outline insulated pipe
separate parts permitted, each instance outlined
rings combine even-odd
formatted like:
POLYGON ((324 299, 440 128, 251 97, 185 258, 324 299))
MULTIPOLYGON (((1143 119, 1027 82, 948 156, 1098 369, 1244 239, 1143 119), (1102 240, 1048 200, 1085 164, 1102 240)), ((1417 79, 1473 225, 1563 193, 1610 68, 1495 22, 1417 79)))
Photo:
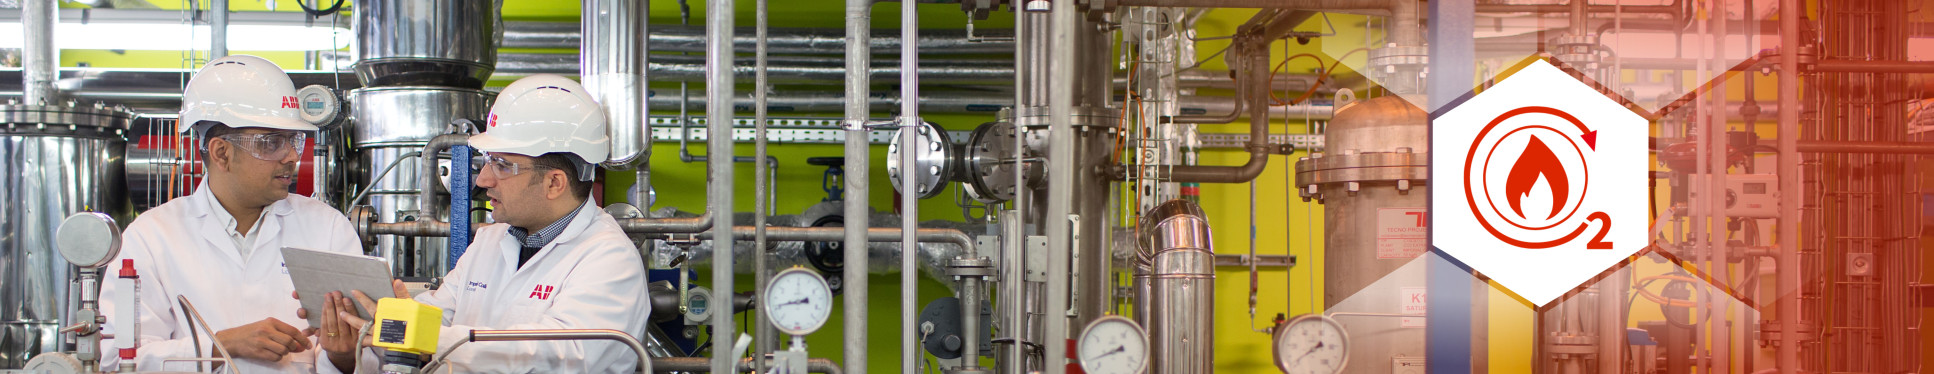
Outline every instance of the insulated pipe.
POLYGON ((713 209, 709 209, 698 217, 682 218, 634 218, 617 220, 621 229, 628 233, 672 233, 685 234, 702 232, 712 228, 714 216, 713 209))
POLYGON ((444 273, 453 270, 472 241, 471 217, 472 185, 471 168, 460 165, 471 165, 472 155, 472 147, 465 144, 451 146, 451 160, 450 182, 451 196, 449 200, 451 205, 449 220, 452 229, 447 242, 449 247, 446 256, 444 273))
MULTIPOLYGON (((931 243, 952 244, 971 249, 974 244, 973 239, 964 232, 956 229, 916 229, 911 232, 899 228, 883 227, 872 227, 864 230, 862 239, 866 242, 887 242, 900 241, 906 246, 905 238, 913 238, 916 243, 931 243)), ((781 241, 831 242, 847 238, 845 227, 798 227, 774 226, 765 228, 768 240, 781 241)), ((730 229, 734 238, 743 239, 755 238, 758 230, 751 226, 734 226, 730 229)), ((715 237, 716 233, 700 233, 694 237, 703 240, 708 240, 715 237)), ((865 251, 853 251, 862 253, 863 260, 865 251)), ((861 247, 848 248, 865 248, 863 243, 861 247)), ((915 256, 905 256, 910 259, 915 256)), ((908 273, 903 269, 902 273, 908 273)))
MULTIPOLYGON (((1778 89, 1779 110, 1778 115, 1778 181, 1781 191, 1801 192, 1800 165, 1802 158, 1798 151, 1800 103, 1798 55, 1801 31, 1799 22, 1802 10, 1801 0, 1781 0, 1779 10, 1780 33, 1782 42, 1778 89)), ((1799 371, 1798 348, 1799 344, 1798 323, 1801 315, 1800 294, 1801 273, 1798 243, 1799 239, 1798 228, 1801 215, 1798 204, 1780 204, 1777 234, 1778 252, 1775 302, 1780 330, 1777 358, 1779 374, 1793 374, 1799 371)))
POLYGON ((607 166, 626 168, 649 160, 651 131, 647 120, 646 97, 648 77, 647 68, 650 46, 647 38, 632 37, 648 31, 649 6, 647 2, 623 0, 589 0, 582 3, 582 35, 588 36, 579 47, 579 59, 582 63, 578 71, 586 90, 604 107, 610 135, 610 159, 602 162, 607 166))
MULTIPOLYGON (((1159 168, 1157 178, 1175 182, 1220 183, 1243 183, 1254 179, 1266 169, 1270 155, 1279 152, 1278 146, 1269 143, 1268 117, 1269 106, 1261 101, 1267 96, 1257 94, 1249 94, 1256 103, 1249 104, 1251 126, 1250 141, 1247 147, 1250 157, 1245 164, 1238 166, 1210 166, 1180 165, 1159 168)), ((1252 43, 1238 41, 1235 53, 1243 53, 1266 58, 1266 53, 1256 51, 1252 43)), ((1117 164, 1110 166, 1105 172, 1109 177, 1118 180, 1124 180, 1127 175, 1127 167, 1117 164)), ((1252 66, 1255 57, 1248 57, 1249 63, 1241 64, 1249 67, 1240 69, 1254 81, 1267 79, 1252 66)))
MULTIPOLYGON (((900 194, 902 248, 917 248, 918 202, 916 175, 917 156, 924 148, 919 135, 922 122, 919 111, 919 55, 918 46, 919 26, 918 1, 902 1, 901 6, 902 54, 900 63, 902 104, 901 113, 901 167, 900 184, 908 192, 900 194)), ((917 321, 917 269, 915 256, 902 256, 901 273, 901 373, 915 373, 919 357, 917 321)))
MULTIPOLYGON (((1050 116, 1049 157, 1047 163, 1048 189, 1046 216, 1039 224, 1044 225, 1048 238, 1048 253, 1045 312, 1045 368, 1047 374, 1063 374, 1066 369, 1070 319, 1067 312, 1072 291, 1069 267, 1073 250, 1074 222, 1079 218, 1072 217, 1073 209, 1076 155, 1074 151, 1076 139, 1072 121, 1076 79, 1074 72, 1077 46, 1077 34, 1081 20, 1077 0, 1059 0, 1053 3, 1051 27, 1049 68, 1050 78, 1048 103, 1050 116)), ((1088 217, 1099 222, 1102 217, 1088 217)))
POLYGON ((418 210, 420 215, 428 220, 434 221, 438 211, 437 194, 444 190, 440 184, 438 157, 445 150, 455 146, 467 145, 469 134, 445 134, 434 137, 425 144, 418 159, 420 184, 418 200, 418 210))
MULTIPOLYGON (((957 84, 1007 84, 1016 72, 1012 63, 1004 59, 958 58, 925 61, 919 70, 926 83, 957 84)), ((840 84, 847 68, 839 58, 808 56, 787 56, 770 59, 769 74, 775 81, 783 83, 814 84, 840 84)), ((570 75, 579 73, 581 59, 574 54, 506 53, 498 56, 495 73, 507 76, 542 74, 570 75)), ((702 80, 705 68, 699 56, 656 55, 647 67, 653 79, 658 81, 697 82, 702 80)), ((1182 88, 1202 88, 1233 89, 1236 85, 1227 71, 1203 70, 1188 70, 1176 74, 1182 88)), ((1278 73, 1270 84, 1273 90, 1305 91, 1318 79, 1318 75, 1306 73, 1278 73)), ((900 64, 897 59, 876 59, 869 71, 875 81, 896 83, 900 77, 900 64)), ((752 79, 756 67, 749 62, 733 68, 740 79, 752 79)), ((350 54, 324 54, 325 59, 350 59, 350 54)), ((1117 85, 1126 85, 1126 76, 1112 78, 1117 85)))
MULTIPOLYGON (((731 134, 735 109, 730 106, 734 93, 734 76, 727 68, 734 66, 735 50, 732 40, 735 34, 733 27, 735 0, 707 0, 706 24, 708 39, 706 56, 707 64, 707 111, 709 132, 713 134, 731 134)), ((734 158, 726 156, 733 154, 733 138, 729 136, 709 137, 709 154, 720 156, 709 158, 710 179, 708 195, 711 199, 710 210, 716 216, 731 212, 734 206, 734 158)), ((729 251, 714 251, 713 289, 734 290, 733 259, 729 251)), ((711 336, 729 340, 736 336, 731 318, 713 318, 711 336)), ((714 225, 712 230, 715 237, 714 244, 724 248, 732 248, 732 225, 714 225)), ((730 372, 736 365, 736 357, 725 354, 714 354, 713 372, 730 372)))
MULTIPOLYGON (((870 8, 873 0, 846 0, 846 70, 843 74, 846 88, 845 126, 846 134, 844 153, 846 175, 843 179, 846 198, 844 202, 845 231, 844 248, 865 248, 866 229, 869 225, 867 200, 868 196, 870 144, 867 131, 864 126, 868 118, 868 109, 870 50, 867 46, 870 36, 870 8)), ((843 320, 856 322, 844 324, 844 339, 843 356, 845 371, 856 374, 865 374, 867 369, 867 325, 857 321, 868 321, 865 302, 868 298, 868 288, 865 250, 844 252, 843 290, 845 297, 843 320)))
POLYGON ((52 105, 60 102, 60 92, 56 88, 58 58, 59 54, 54 42, 54 26, 58 21, 55 14, 56 0, 27 0, 22 2, 21 22, 26 41, 22 57, 23 102, 27 105, 52 105))
MULTIPOLYGON (((1934 73, 1934 61, 1905 61, 1863 60, 1824 59, 1813 63, 1808 71, 1813 72, 1877 73, 1900 73, 1917 74, 1934 73)), ((1781 63, 1784 67, 1784 58, 1781 63)))

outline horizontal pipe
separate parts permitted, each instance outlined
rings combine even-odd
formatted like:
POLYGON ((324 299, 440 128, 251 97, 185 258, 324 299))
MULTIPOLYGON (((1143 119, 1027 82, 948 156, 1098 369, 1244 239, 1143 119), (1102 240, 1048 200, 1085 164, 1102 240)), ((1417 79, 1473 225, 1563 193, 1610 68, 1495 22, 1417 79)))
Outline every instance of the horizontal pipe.
MULTIPOLYGON (((1934 142, 1868 142, 1800 140, 1798 144, 1798 151, 1804 153, 1845 153, 1868 154, 1934 154, 1934 142)), ((1761 139, 1761 143, 1770 143, 1777 144, 1777 140, 1769 139, 1761 139)))
POLYGON ((1324 11, 1338 11, 1354 13, 1386 14, 1392 7, 1391 0, 1119 0, 1117 4, 1123 6, 1183 7, 1204 8, 1252 8, 1275 9, 1298 9, 1324 11))
POLYGON ((661 233, 665 234, 678 233, 696 233, 710 229, 713 224, 713 216, 710 209, 698 217, 682 218, 633 218, 617 220, 622 230, 628 233, 661 233))
MULTIPOLYGON (((711 372, 710 359, 703 357, 661 357, 652 359, 652 368, 655 373, 702 372, 711 372)), ((843 370, 835 363, 829 359, 821 358, 808 358, 807 363, 807 373, 843 374, 843 370)), ((752 372, 752 358, 743 358, 739 367, 740 372, 752 372)))
POLYGON ((1934 61, 1895 61, 1827 59, 1815 62, 1810 70, 1814 72, 1878 73, 1910 73, 1917 74, 1934 73, 1934 61))
MULTIPOLYGON (((921 111, 935 113, 993 113, 1013 103, 1013 95, 990 92, 966 91, 930 91, 922 92, 921 111)), ((835 91, 779 91, 768 96, 767 108, 774 113, 835 113, 844 109, 844 95, 835 91)), ((1178 109, 1183 113, 1204 118, 1202 123, 1226 123, 1249 117, 1254 111, 1237 109, 1240 103, 1229 97, 1201 95, 1181 96, 1178 109), (1205 117, 1201 113, 1237 113, 1234 119, 1205 117)), ((1328 120, 1333 112, 1333 106, 1326 103, 1269 107, 1271 118, 1299 120, 1306 118, 1313 120, 1328 120)), ((888 112, 900 107, 900 96, 889 91, 867 97, 871 111, 888 112)), ((648 95, 648 106, 653 110, 676 110, 682 100, 676 95, 648 95)), ((750 108, 755 105, 750 97, 739 97, 734 100, 735 107, 750 108)), ((705 102, 702 95, 693 95, 688 104, 693 108, 702 108, 705 102)))
MULTIPOLYGON (((922 60, 920 70, 922 82, 945 84, 1012 84, 1014 71, 1011 61, 1003 59, 985 59, 963 58, 922 60)), ((768 77, 776 83, 842 84, 845 68, 837 57, 790 56, 769 58, 768 77)), ((496 74, 508 76, 541 74, 578 75, 579 56, 571 54, 499 53, 496 74)), ((697 56, 653 55, 647 70, 654 81, 671 82, 701 82, 705 68, 697 56)), ((1236 84, 1227 71, 1203 70, 1190 70, 1176 74, 1182 88, 1203 88, 1232 89, 1236 84)), ((1276 91, 1306 91, 1318 78, 1317 74, 1299 73, 1278 73, 1269 87, 1276 91)), ((899 80, 899 59, 872 59, 870 74, 875 82, 892 83, 899 80)), ((741 62, 733 68, 740 78, 751 79, 756 68, 752 62, 741 62)), ((324 58, 353 58, 346 54, 330 54, 324 58)), ((1115 77, 1116 85, 1126 85, 1126 77, 1115 77)))
MULTIPOLYGON (((1566 4, 1477 4, 1474 9, 1479 13, 1560 13, 1569 14, 1573 12, 1571 6, 1566 4)), ((1680 14, 1685 8, 1681 5, 1627 5, 1623 6, 1603 5, 1589 5, 1587 13, 1598 15, 1608 15, 1618 12, 1633 14, 1639 13, 1660 14, 1680 14)))
POLYGON ((634 351, 639 361, 639 372, 646 372, 646 364, 651 363, 652 359, 643 345, 639 340, 622 331, 606 329, 556 329, 552 330, 472 330, 468 340, 476 342, 505 341, 548 341, 571 340, 610 340, 622 343, 634 351))
MULTIPOLYGON (((844 239, 845 231, 844 227, 795 227, 767 226, 766 231, 767 240, 772 241, 838 241, 844 239)), ((951 229, 925 228, 915 230, 918 242, 954 244, 959 245, 963 248, 972 248, 974 240, 961 230, 951 229)), ((874 227, 866 229, 866 240, 870 242, 891 242, 901 240, 903 229, 888 227, 874 227)), ((734 226, 733 231, 734 239, 745 239, 755 237, 755 226, 734 226)), ((699 233, 697 239, 709 239, 712 235, 705 233, 699 233)))
MULTIPOLYGON (((977 40, 970 40, 964 30, 922 30, 917 44, 922 54, 1009 54, 1013 52, 1013 30, 995 30, 979 29, 975 30, 977 40)), ((506 22, 501 48, 574 49, 579 48, 581 37, 580 24, 576 22, 506 22)), ((768 30, 769 53, 776 55, 800 54, 837 55, 844 53, 844 31, 839 29, 799 28, 773 28, 768 30)), ((653 25, 646 36, 653 52, 704 52, 704 30, 702 26, 666 25, 653 25)), ((878 30, 888 36, 870 38, 868 45, 873 54, 899 54, 901 46, 898 30, 878 30)), ((755 29, 741 27, 734 35, 735 50, 749 51, 755 48, 755 29)))

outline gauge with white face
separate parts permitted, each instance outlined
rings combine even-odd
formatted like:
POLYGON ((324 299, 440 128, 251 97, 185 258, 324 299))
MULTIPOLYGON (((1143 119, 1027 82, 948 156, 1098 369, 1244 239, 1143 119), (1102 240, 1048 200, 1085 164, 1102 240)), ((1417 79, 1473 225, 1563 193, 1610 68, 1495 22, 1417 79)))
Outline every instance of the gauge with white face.
POLYGON ((763 308, 769 319, 780 332, 795 335, 808 334, 822 327, 833 311, 832 294, 826 280, 816 272, 803 268, 796 267, 776 273, 767 286, 763 308))
POLYGON ((1306 314, 1294 318, 1278 327, 1274 333, 1274 355, 1277 366, 1287 374, 1321 374, 1342 373, 1348 354, 1348 338, 1342 326, 1335 320, 1325 316, 1316 314, 1306 314))
POLYGON ((1147 368, 1149 344, 1144 330, 1132 320, 1118 316, 1105 316, 1090 323, 1083 331, 1077 343, 1077 351, 1081 366, 1088 374, 1140 374, 1147 368))

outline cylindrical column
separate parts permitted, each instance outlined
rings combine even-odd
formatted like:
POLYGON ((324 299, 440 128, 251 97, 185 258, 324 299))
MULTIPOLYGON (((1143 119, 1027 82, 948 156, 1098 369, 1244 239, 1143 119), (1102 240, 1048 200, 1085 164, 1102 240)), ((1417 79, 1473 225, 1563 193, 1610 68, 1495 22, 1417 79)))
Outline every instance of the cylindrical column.
POLYGON ((211 0, 210 11, 210 37, 211 41, 210 54, 210 60, 217 59, 228 55, 227 36, 229 21, 229 0, 211 0))
POLYGON ((54 43, 54 26, 58 21, 56 13, 56 0, 27 0, 22 3, 21 20, 26 41, 22 56, 23 102, 28 105, 51 105, 60 101, 59 94, 53 83, 57 80, 58 50, 54 43))
POLYGON ((605 165, 626 168, 649 159, 649 141, 650 131, 647 119, 646 96, 648 38, 636 37, 647 33, 649 10, 647 2, 615 0, 589 0, 583 2, 582 39, 580 49, 580 73, 584 86, 605 109, 611 140, 611 158, 605 165))
MULTIPOLYGON (((869 114, 868 106, 870 51, 866 44, 870 36, 870 14, 871 0, 846 0, 846 95, 845 121, 847 126, 844 153, 844 211, 846 235, 843 248, 866 248, 865 231, 868 226, 868 159, 870 152, 868 133, 864 127, 869 114)), ((866 304, 868 288, 865 250, 848 250, 844 254, 843 292, 846 300, 843 311, 845 340, 843 352, 845 373, 864 374, 867 369, 867 315, 866 304)))
MULTIPOLYGON (((708 102, 706 108, 708 131, 712 134, 731 134, 735 108, 730 105, 734 92, 734 76, 729 69, 734 63, 733 29, 735 0, 709 0, 707 4, 706 25, 708 29, 707 62, 707 92, 708 102)), ((733 179, 733 138, 729 136, 714 136, 709 138, 708 159, 710 208, 719 216, 730 217, 734 206, 733 179)), ((734 290, 733 257, 729 251, 714 251, 713 256, 713 290, 734 290)), ((712 317, 712 336, 730 341, 734 336, 735 321, 725 312, 712 317)), ((721 248, 732 248, 732 224, 719 224, 713 226, 713 244, 721 248)), ((713 373, 733 373, 737 358, 729 354, 714 354, 713 373)))
MULTIPOLYGON (((1048 252, 1045 310, 1045 368, 1047 374, 1062 374, 1066 368, 1070 318, 1066 312, 1072 291, 1069 267, 1074 241, 1074 226, 1078 221, 1073 210, 1076 136, 1072 121, 1076 84, 1075 74, 1063 73, 1050 75, 1049 99, 1050 127, 1046 215, 1040 224, 1045 226, 1048 239, 1048 252)), ((1075 0, 1060 0, 1053 3, 1049 65, 1052 72, 1073 72, 1077 48, 1076 37, 1080 9, 1075 0)))
MULTIPOLYGON (((917 248, 915 230, 918 226, 918 197, 916 176, 921 174, 913 170, 917 162, 918 150, 925 149, 919 131, 922 122, 919 115, 918 26, 918 1, 901 1, 902 19, 901 38, 902 42, 901 74, 902 114, 900 134, 902 138, 900 143, 909 147, 900 151, 900 165, 907 166, 900 174, 900 186, 906 186, 908 192, 900 195, 903 236, 901 248, 917 248)), ((901 373, 915 373, 921 354, 918 344, 917 313, 918 313, 916 256, 902 256, 901 287, 901 373)))
MULTIPOLYGON (((775 193, 767 185, 770 177, 768 173, 767 122, 769 81, 767 75, 768 33, 769 19, 768 0, 756 0, 755 20, 756 24, 754 105, 756 130, 755 139, 754 175, 755 179, 754 209, 755 243, 754 266, 755 300, 765 300, 765 286, 768 282, 769 256, 766 231, 769 195, 775 193)), ((777 349, 779 337, 765 312, 759 312, 758 323, 754 326, 756 342, 754 357, 762 357, 777 349)), ((764 360, 753 360, 755 372, 766 372, 764 360)))
POLYGON ((1137 233, 1139 245, 1135 261, 1134 288, 1137 294, 1135 315, 1148 331, 1151 356, 1148 372, 1152 374, 1203 373, 1213 372, 1214 304, 1214 257, 1210 227, 1200 206, 1186 200, 1170 200, 1145 213, 1141 220, 1142 232, 1137 233))
MULTIPOLYGON (((1789 194, 1798 194, 1801 190, 1800 162, 1802 158, 1798 151, 1800 102, 1798 63, 1801 31, 1799 21, 1802 12, 1800 0, 1781 0, 1780 5, 1781 53, 1778 88, 1778 150, 1778 170, 1779 190, 1789 194)), ((1779 322, 1778 369, 1780 374, 1793 374, 1799 371, 1798 348, 1800 343, 1798 327, 1801 321, 1800 285, 1801 279, 1798 226, 1801 215, 1799 199, 1788 199, 1789 203, 1780 204, 1777 232, 1778 253, 1775 303, 1779 322)))

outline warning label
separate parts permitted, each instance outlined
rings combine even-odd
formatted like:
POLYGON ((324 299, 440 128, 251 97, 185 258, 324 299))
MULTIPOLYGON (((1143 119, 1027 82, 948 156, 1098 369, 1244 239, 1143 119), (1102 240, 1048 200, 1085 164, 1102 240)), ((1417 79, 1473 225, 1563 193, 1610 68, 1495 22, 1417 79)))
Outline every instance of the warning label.
POLYGON ((1377 217, 1377 259, 1414 259, 1426 251, 1427 245, 1425 208, 1380 208, 1377 217))

